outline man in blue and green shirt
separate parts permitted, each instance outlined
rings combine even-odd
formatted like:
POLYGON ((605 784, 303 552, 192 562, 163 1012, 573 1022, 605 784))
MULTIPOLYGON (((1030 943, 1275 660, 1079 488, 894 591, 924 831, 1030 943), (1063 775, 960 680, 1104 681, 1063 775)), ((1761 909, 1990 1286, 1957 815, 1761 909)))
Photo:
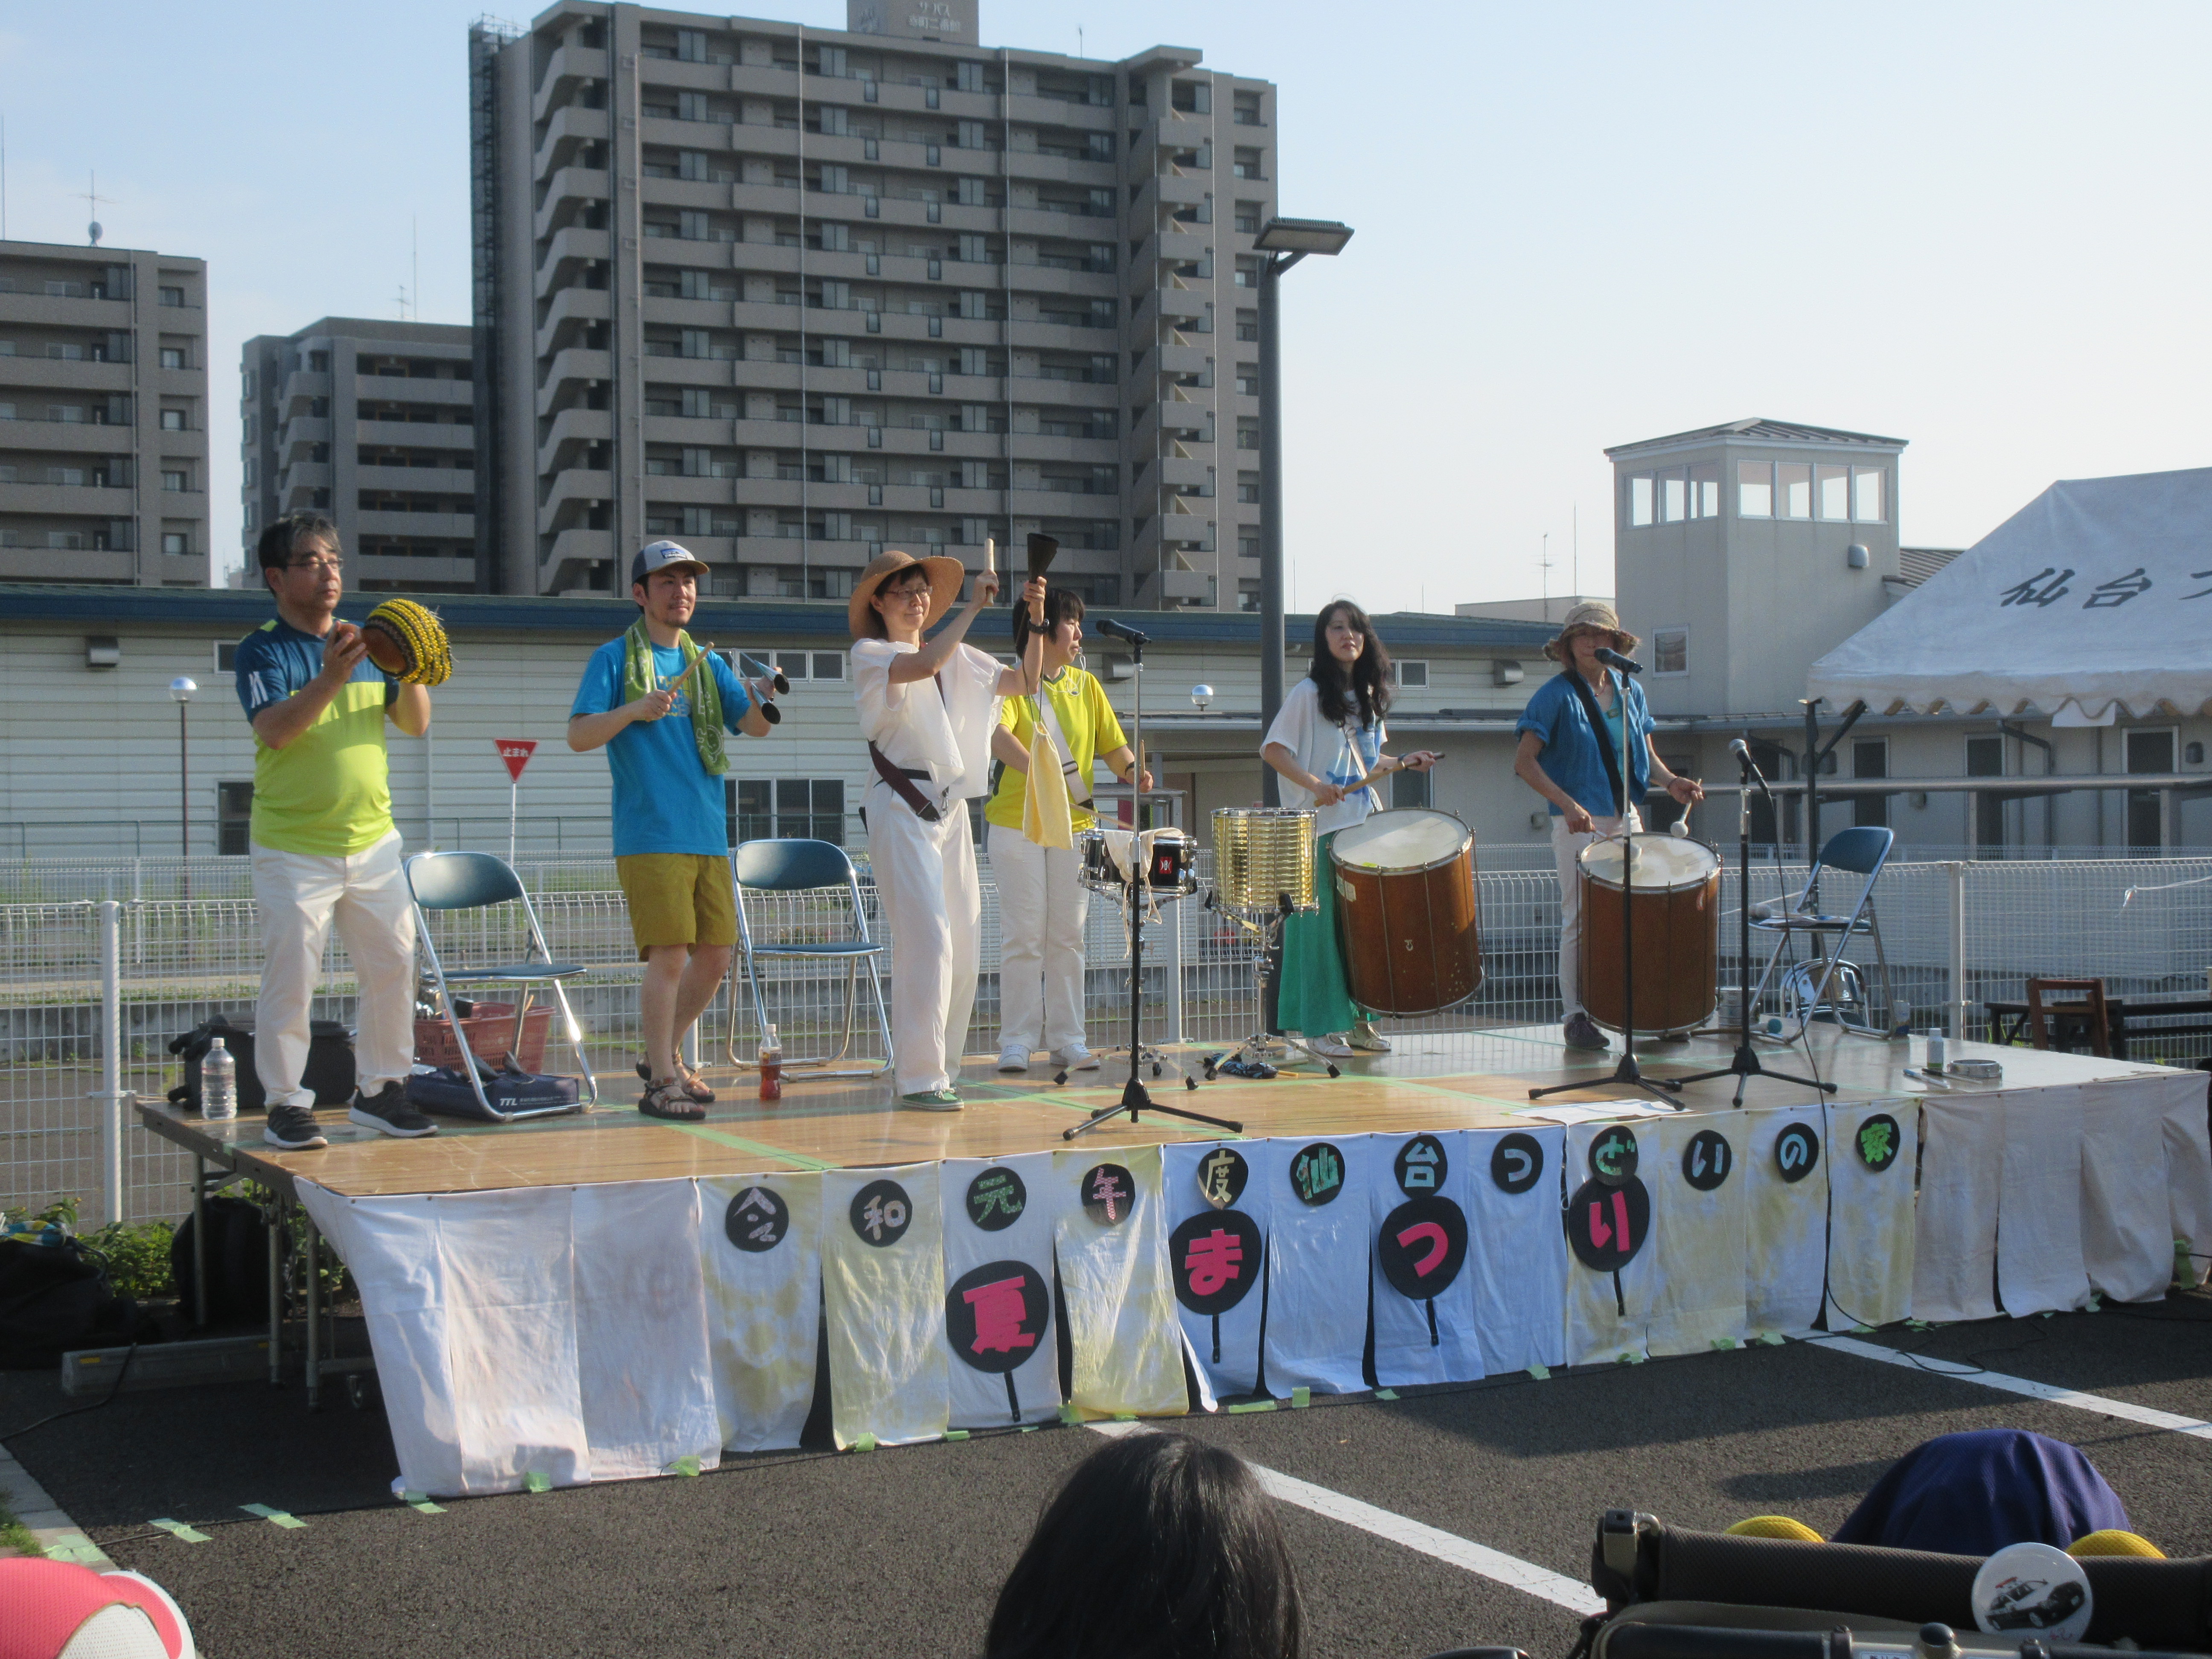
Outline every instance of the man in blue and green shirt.
POLYGON ((310 1036, 309 1012, 329 932, 335 922, 357 978, 356 1091, 349 1119, 386 1135, 410 1138, 435 1133, 434 1125, 407 1104, 404 1089, 413 1060, 415 933, 387 782, 386 721, 414 737, 428 732, 431 711, 428 690, 387 677, 369 660, 360 629, 334 614, 343 590, 343 559, 337 527, 323 516, 296 512, 271 522, 257 544, 261 575, 276 599, 277 615, 240 642, 234 660, 238 696, 255 733, 256 765, 249 847, 265 957, 255 1026, 255 1066, 268 1101, 267 1142, 289 1151, 326 1146, 313 1121, 314 1094, 302 1085, 310 1036))

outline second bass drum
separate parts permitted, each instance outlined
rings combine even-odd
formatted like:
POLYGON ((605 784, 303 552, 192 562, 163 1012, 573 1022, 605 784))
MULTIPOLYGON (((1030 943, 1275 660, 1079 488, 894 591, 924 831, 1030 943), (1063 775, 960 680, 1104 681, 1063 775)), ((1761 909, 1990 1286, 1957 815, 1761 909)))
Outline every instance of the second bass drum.
POLYGON ((1336 834, 1330 848, 1339 939, 1353 1002, 1376 1012, 1407 1016, 1438 1012, 1473 996, 1483 978, 1475 891, 1473 833, 1464 823, 1448 813, 1426 808, 1384 811, 1336 834))
POLYGON ((1582 904, 1581 988, 1587 1011, 1600 1025, 1623 1030, 1623 901, 1632 905, 1634 1013, 1638 1031, 1671 1034, 1687 1031, 1701 1024, 1716 1008, 1721 861, 1717 850, 1705 843, 1663 833, 1646 832, 1633 836, 1632 896, 1623 888, 1621 842, 1618 839, 1593 842, 1578 857, 1582 904))

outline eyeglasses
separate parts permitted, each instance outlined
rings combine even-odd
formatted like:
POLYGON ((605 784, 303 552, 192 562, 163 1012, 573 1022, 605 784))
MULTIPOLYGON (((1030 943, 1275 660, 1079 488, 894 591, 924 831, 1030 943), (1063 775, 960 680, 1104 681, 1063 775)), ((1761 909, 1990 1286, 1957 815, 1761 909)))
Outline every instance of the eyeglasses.
POLYGON ((321 556, 289 561, 283 568, 295 571, 326 571, 332 574, 341 574, 343 568, 343 559, 335 556, 321 556))

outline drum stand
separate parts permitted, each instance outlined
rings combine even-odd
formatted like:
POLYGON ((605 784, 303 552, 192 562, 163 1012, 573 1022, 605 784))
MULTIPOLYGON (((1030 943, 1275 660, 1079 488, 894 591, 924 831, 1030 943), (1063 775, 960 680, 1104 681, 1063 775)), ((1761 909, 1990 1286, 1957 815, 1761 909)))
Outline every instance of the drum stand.
POLYGON ((1334 1062, 1272 1030, 1274 1012, 1270 994, 1277 977, 1276 960, 1280 950, 1284 927, 1294 909, 1289 894, 1279 894, 1277 908, 1266 914, 1266 921, 1255 922, 1238 909, 1219 904, 1216 894, 1209 892, 1206 907, 1225 916, 1237 927, 1254 937, 1257 945, 1254 970, 1262 1026, 1231 1053, 1210 1057, 1203 1066, 1208 1081, 1216 1080, 1218 1067, 1233 1060, 1286 1066, 1312 1062, 1324 1066, 1330 1079, 1340 1076, 1340 1069, 1334 1062), (1294 1047, 1304 1051, 1304 1060, 1293 1058, 1290 1050, 1294 1047))
POLYGON ((1632 801, 1627 745, 1631 723, 1626 717, 1626 671, 1613 664, 1620 682, 1615 693, 1623 708, 1623 740, 1619 756, 1623 854, 1622 943, 1623 1053, 1611 1077, 1600 1082, 1571 1082, 1528 1091, 1530 1099, 1540 1099, 1554 1093, 1610 1086, 1633 1088, 1683 1111, 1687 1107, 1665 1091, 1680 1090, 1680 1080, 1646 1078, 1640 1071, 1634 1052, 1633 877, 1634 839, 1628 823, 1632 801))
POLYGON ((1747 1083, 1753 1077, 1765 1077, 1831 1093, 1837 1091, 1838 1084, 1767 1070, 1762 1064, 1752 1042, 1751 903, 1748 892, 1750 805, 1752 786, 1748 757, 1739 757, 1743 774, 1739 795, 1739 906, 1738 1042, 1729 1066, 1680 1079, 1674 1086, 1729 1076, 1737 1078, 1732 1105, 1741 1108, 1747 1083))
MULTIPOLYGON (((1242 1124, 1155 1102, 1145 1088, 1139 1074, 1149 1056, 1157 1076, 1161 1062, 1158 1053, 1147 1049, 1141 1038, 1143 910, 1149 884, 1149 861, 1137 858, 1133 844, 1127 876, 1127 911, 1129 942, 1129 1073, 1120 1102, 1092 1112, 1083 1122, 1063 1131, 1063 1140, 1070 1140, 1127 1112, 1134 1124, 1145 1109, 1241 1133, 1242 1124)), ((1121 623, 1102 623, 1101 631, 1126 643, 1131 649, 1133 665, 1132 738, 1135 765, 1132 775, 1132 833, 1141 837, 1142 776, 1146 763, 1142 738, 1142 689, 1146 635, 1121 623)), ((1196 1079, 1184 1076, 1186 1090, 1196 1089, 1196 1079)))

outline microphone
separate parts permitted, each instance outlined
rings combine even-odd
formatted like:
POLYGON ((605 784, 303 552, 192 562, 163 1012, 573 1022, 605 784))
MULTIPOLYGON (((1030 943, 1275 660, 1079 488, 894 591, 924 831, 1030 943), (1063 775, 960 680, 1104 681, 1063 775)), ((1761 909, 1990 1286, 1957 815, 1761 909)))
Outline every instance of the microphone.
POLYGON ((1101 618, 1097 624, 1097 630, 1103 635, 1134 645, 1143 645, 1148 641, 1146 635, 1112 618, 1101 618))
POLYGON ((1736 758, 1745 775, 1756 783, 1760 792, 1771 803, 1772 799, 1771 789, 1752 756, 1747 744, 1741 738, 1729 741, 1729 752, 1736 758))
POLYGON ((1644 672, 1644 665, 1609 647, 1599 647, 1595 653, 1601 663, 1627 674, 1638 674, 1644 672))

